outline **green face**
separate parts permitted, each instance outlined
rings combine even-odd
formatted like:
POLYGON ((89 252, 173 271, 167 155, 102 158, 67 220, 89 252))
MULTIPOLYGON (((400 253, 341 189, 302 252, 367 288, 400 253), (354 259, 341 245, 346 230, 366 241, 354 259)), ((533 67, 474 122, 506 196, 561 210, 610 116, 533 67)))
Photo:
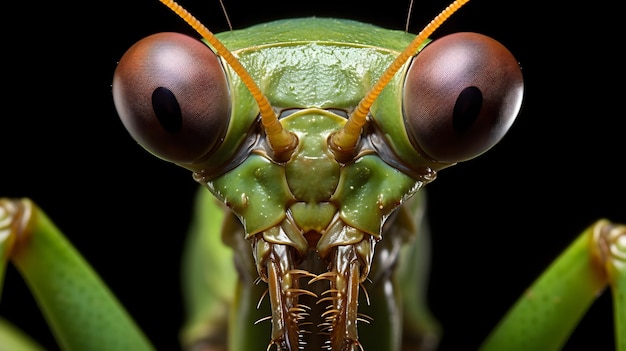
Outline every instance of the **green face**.
POLYGON ((435 179, 438 170, 481 154, 498 142, 512 123, 520 108, 523 88, 522 77, 516 61, 504 47, 488 37, 464 32, 432 42, 408 63, 403 64, 373 102, 352 153, 339 156, 330 139, 344 127, 357 106, 414 36, 355 22, 330 19, 310 18, 273 22, 217 36, 238 59, 271 104, 283 128, 297 138, 287 157, 277 157, 259 119, 259 106, 238 72, 201 42, 175 33, 162 33, 144 39, 131 48, 120 61, 113 82, 114 101, 124 124, 135 139, 154 155, 194 171, 194 177, 233 211, 243 228, 251 251, 235 253, 243 257, 253 256, 252 267, 241 267, 240 272, 252 272, 268 283, 272 314, 271 342, 280 349, 293 350, 302 342, 322 347, 327 340, 335 351, 360 346, 356 328, 359 285, 369 279, 374 284, 391 270, 406 226, 396 220, 398 208, 425 184, 435 179), (314 338, 301 333, 302 321, 312 321, 314 338), (301 294, 321 299, 321 304, 302 302, 301 294), (298 281, 304 276, 320 283, 305 286, 298 281), (297 307, 305 304, 311 309, 306 314, 297 307), (318 339, 319 330, 329 335, 318 339))

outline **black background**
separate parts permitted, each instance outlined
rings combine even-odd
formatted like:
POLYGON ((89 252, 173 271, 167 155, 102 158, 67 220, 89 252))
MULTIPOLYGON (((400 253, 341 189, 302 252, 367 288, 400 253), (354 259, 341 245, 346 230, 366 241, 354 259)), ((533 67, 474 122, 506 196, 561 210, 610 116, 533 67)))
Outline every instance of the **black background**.
MULTIPOLYGON (((503 141, 483 156, 440 172, 438 180, 428 186, 434 253, 430 298, 433 312, 446 328, 441 350, 474 350, 499 318, 532 281, 579 232, 600 216, 626 223, 623 164, 624 156, 622 97, 613 82, 623 76, 617 63, 617 24, 606 1, 572 4, 520 1, 473 0, 434 34, 434 38, 456 31, 476 31, 492 36, 506 45, 522 64, 526 87, 523 111, 503 141)), ((18 24, 4 30, 4 104, 0 128, 0 196, 31 197, 50 215, 105 279, 160 350, 178 350, 177 331, 183 319, 179 289, 179 260, 195 184, 188 172, 154 158, 134 143, 119 121, 112 102, 110 83, 117 60, 136 40, 158 31, 194 32, 156 0, 114 1, 105 2, 11 3, 4 13, 18 24)), ((376 3, 324 0, 298 3, 227 1, 226 5, 235 29, 274 19, 313 15, 350 18, 403 30, 409 3, 395 0, 376 3)), ((15 269, 8 268, 0 313, 34 334, 46 345, 54 343, 15 269)), ((566 349, 612 350, 613 346, 610 292, 606 291, 584 319, 566 349)), ((217 1, 186 1, 182 3, 215 33, 228 29, 217 1)), ((426 0, 415 3, 409 31, 416 32, 448 4, 441 0, 426 0)))

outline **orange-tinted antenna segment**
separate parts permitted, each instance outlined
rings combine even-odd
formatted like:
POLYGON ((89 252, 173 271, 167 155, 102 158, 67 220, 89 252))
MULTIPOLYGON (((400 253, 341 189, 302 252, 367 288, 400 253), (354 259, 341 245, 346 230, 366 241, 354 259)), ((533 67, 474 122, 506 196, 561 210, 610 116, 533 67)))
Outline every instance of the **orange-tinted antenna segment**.
POLYGON ((242 80, 259 106, 261 117, 261 122, 264 127, 269 144, 278 159, 294 149, 297 143, 297 138, 283 128, 270 103, 248 72, 226 47, 201 23, 192 15, 173 0, 158 0, 173 11, 186 22, 214 47, 219 55, 229 64, 242 80))
POLYGON ((356 146, 363 126, 366 122, 367 116, 372 105, 384 88, 391 80, 397 72, 406 62, 410 58, 414 55, 417 50, 440 25, 469 0, 455 0, 430 22, 405 49, 396 58, 366 95, 359 103, 356 109, 350 116, 344 127, 332 136, 331 141, 331 147, 337 152, 344 154, 351 154, 356 146))

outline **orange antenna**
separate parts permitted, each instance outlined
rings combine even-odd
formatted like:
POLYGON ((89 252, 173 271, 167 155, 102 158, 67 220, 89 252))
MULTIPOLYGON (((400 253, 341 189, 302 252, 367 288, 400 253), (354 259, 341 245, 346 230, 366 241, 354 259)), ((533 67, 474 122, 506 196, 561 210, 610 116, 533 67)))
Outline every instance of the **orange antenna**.
POLYGON ((331 141, 331 147, 337 152, 344 154, 351 154, 356 146, 363 126, 366 122, 366 118, 372 105, 384 88, 391 80, 397 72, 405 63, 440 25, 469 0, 455 0, 430 22, 405 49, 396 58, 366 95, 359 103, 356 109, 350 116, 344 127, 332 136, 331 141))
POLYGON ((214 47, 219 55, 229 64, 242 80, 259 106, 261 117, 261 122, 265 130, 268 141, 277 158, 281 158, 295 148, 297 142, 297 138, 283 128, 268 99, 262 92, 251 76, 241 64, 225 46, 201 23, 197 19, 181 6, 173 0, 159 0, 186 22, 214 47))

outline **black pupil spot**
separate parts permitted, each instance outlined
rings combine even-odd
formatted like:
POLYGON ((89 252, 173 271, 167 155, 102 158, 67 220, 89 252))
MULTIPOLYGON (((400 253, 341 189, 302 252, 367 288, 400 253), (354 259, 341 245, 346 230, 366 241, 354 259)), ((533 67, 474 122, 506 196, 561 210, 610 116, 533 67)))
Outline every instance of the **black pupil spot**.
POLYGON ((474 123, 478 117, 483 103, 483 97, 480 89, 474 86, 471 86, 464 89, 459 95, 456 101, 453 112, 453 126, 454 130, 461 133, 467 131, 474 123))
POLYGON ((152 94, 152 105, 156 116, 163 128, 170 133, 174 133, 180 130, 182 126, 182 113, 178 101, 172 91, 164 87, 157 87, 152 94))

